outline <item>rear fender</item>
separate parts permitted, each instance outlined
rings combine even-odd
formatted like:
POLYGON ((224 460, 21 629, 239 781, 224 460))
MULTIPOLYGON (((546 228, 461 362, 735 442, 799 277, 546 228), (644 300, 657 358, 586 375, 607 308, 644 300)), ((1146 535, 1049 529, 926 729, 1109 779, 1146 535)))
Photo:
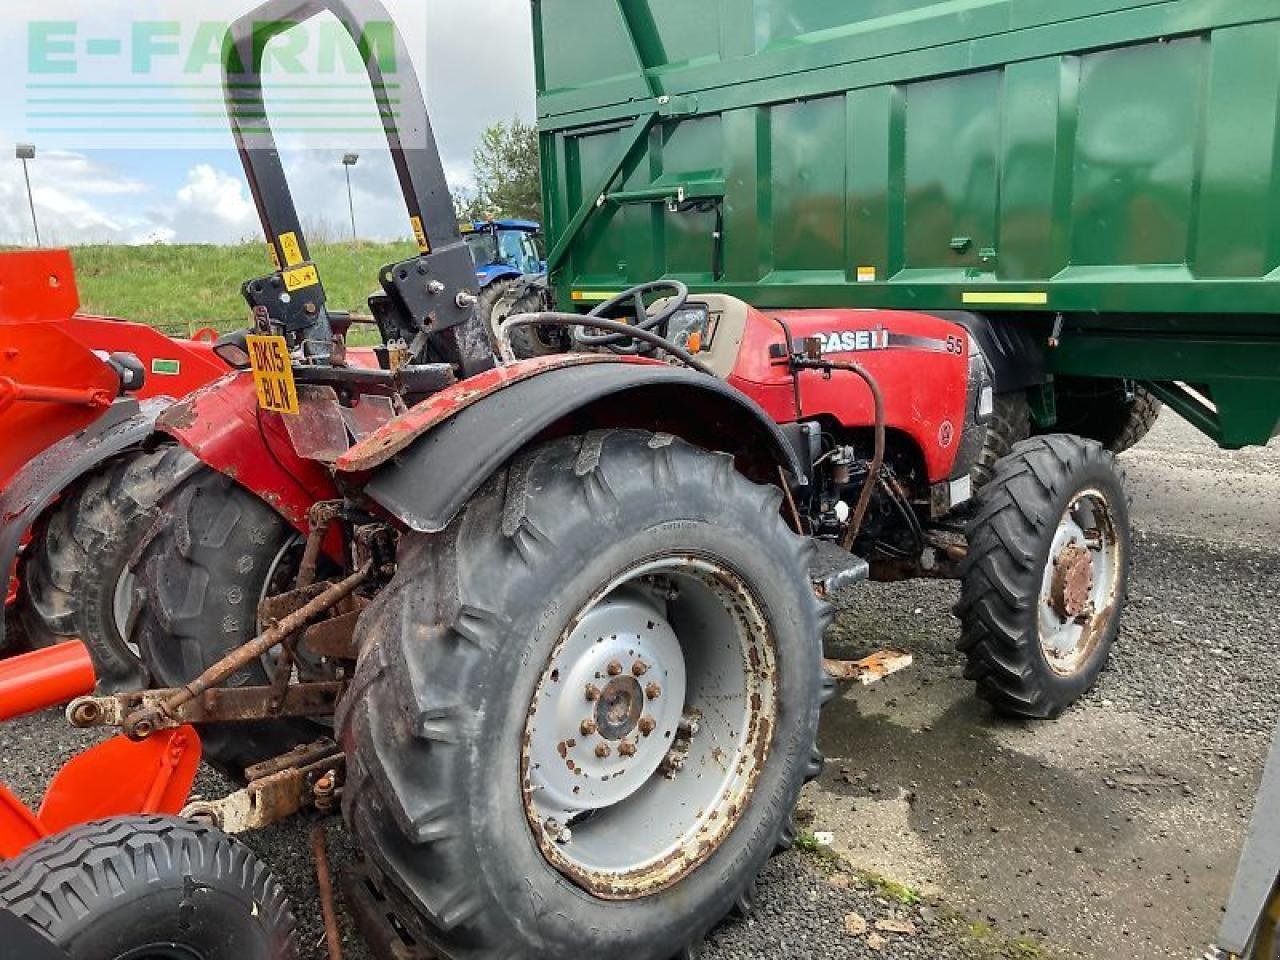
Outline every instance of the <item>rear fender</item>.
MULTIPOLYGON (((153 434, 157 419, 172 402, 166 399, 154 399, 140 403, 130 398, 117 401, 88 427, 54 444, 29 461, 0 492, 0 567, 7 579, 15 567, 21 545, 39 518, 69 487, 107 461, 131 449, 141 447, 153 434)), ((0 617, 0 649, 4 648, 4 622, 0 617)))
MULTIPOLYGON (((235 372, 172 405, 156 423, 156 429, 181 443, 204 464, 230 478, 265 502, 300 533, 305 535, 309 532, 308 512, 315 502, 339 497, 330 474, 322 464, 298 456, 279 415, 260 410, 251 373, 235 372)), ((328 542, 329 552, 340 559, 340 549, 334 539, 328 542)))
POLYGON ((603 428, 636 428, 672 434, 700 446, 733 454, 740 470, 760 483, 778 483, 780 467, 799 485, 807 482, 795 451, 778 427, 750 398, 720 380, 686 369, 641 359, 594 355, 559 355, 521 362, 487 372, 434 396, 367 438, 337 461, 338 471, 365 475, 365 493, 412 530, 429 533, 443 531, 487 478, 525 447, 541 440, 603 428))

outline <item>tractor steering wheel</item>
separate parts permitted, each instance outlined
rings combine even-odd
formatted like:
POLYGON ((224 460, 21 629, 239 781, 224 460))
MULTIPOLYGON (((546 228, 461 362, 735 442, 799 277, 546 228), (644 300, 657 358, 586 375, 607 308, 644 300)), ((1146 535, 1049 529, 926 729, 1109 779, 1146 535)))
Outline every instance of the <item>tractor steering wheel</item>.
MULTIPOLYGON (((596 306, 587 316, 603 319, 618 308, 631 302, 634 310, 634 326, 640 330, 650 331, 661 330, 685 304, 689 295, 688 286, 681 282, 672 280, 660 280, 639 285, 623 292, 596 306), (648 313, 645 303, 646 296, 663 291, 670 301, 653 316, 648 313)), ((637 354, 643 349, 651 349, 620 333, 592 333, 583 327, 574 328, 574 340, 582 347, 607 347, 618 354, 637 354)))

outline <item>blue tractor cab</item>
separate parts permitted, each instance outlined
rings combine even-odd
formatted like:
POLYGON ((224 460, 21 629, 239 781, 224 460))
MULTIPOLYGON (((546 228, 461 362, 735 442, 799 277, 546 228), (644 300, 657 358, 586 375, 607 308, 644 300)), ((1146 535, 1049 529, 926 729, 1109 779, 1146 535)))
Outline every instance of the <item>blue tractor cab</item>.
POLYGON ((533 221, 514 219, 487 220, 461 224, 461 230, 471 251, 475 263, 477 280, 482 290, 502 281, 513 281, 525 276, 545 273, 546 265, 537 242, 541 225, 533 221))

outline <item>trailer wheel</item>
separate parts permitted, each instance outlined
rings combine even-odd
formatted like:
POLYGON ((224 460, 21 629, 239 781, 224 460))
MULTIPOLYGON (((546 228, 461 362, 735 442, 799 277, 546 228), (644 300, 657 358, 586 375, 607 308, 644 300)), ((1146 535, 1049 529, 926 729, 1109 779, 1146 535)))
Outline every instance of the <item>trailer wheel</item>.
POLYGON ((24 599, 20 606, 27 621, 27 634, 40 646, 74 637, 83 640, 93 659, 100 692, 109 693, 145 688, 148 677, 135 648, 126 639, 132 603, 133 577, 127 564, 155 517, 160 500, 197 461, 187 450, 170 444, 149 453, 132 453, 112 461, 72 491, 37 525, 22 576, 24 599))
MULTIPOLYGON (((189 682, 228 653, 254 638, 259 630, 257 610, 261 598, 290 588, 302 550, 301 538, 269 505, 227 477, 208 468, 200 468, 162 503, 165 521, 144 549, 136 568, 134 639, 156 684, 173 688, 189 682)), ((229 724, 204 724, 200 728, 205 758, 234 779, 242 781, 245 768, 317 738, 317 725, 305 720, 285 719, 229 724)), ((259 686, 269 683, 269 660, 247 665, 224 682, 226 687, 259 686)))
POLYGON ((1128 507, 1123 474, 1113 455, 1094 441, 1067 435, 1052 435, 1021 442, 998 464, 992 481, 980 495, 968 528, 969 551, 961 568, 962 594, 957 610, 962 626, 960 648, 969 659, 966 677, 977 682, 978 693, 1002 712, 1023 717, 1054 718, 1092 687, 1108 660, 1124 604, 1131 553, 1128 507))
POLYGON ((1058 421, 1054 430, 1083 436, 1095 440, 1114 453, 1124 452, 1139 443, 1154 426, 1163 408, 1163 403, 1141 385, 1126 386, 1125 382, 1120 380, 1060 377, 1055 384, 1058 421))
POLYGON ((1009 454, 1017 443, 1031 436, 1031 424, 1030 405, 1024 392, 997 394, 994 399, 993 417, 987 427, 981 453, 972 470, 973 487, 975 492, 990 483, 994 475, 997 462, 1009 454))
POLYGON ((89 823, 45 840, 0 867, 0 908, 14 913, 42 932, 74 960, 297 960, 293 913, 282 887, 247 847, 214 829, 169 817, 127 817, 89 823))
POLYGON ((815 598, 807 573, 812 544, 790 532, 779 513, 780 491, 747 482, 727 455, 714 455, 664 435, 616 429, 554 441, 525 454, 486 484, 449 528, 438 536, 408 535, 401 542, 397 576, 365 613, 357 630, 361 661, 337 719, 350 770, 343 810, 384 891, 414 935, 444 956, 471 960, 604 955, 666 960, 691 948, 732 909, 749 905, 751 885, 760 867, 787 836, 791 811, 803 783, 822 769, 815 738, 823 689, 819 640, 830 610, 815 598))

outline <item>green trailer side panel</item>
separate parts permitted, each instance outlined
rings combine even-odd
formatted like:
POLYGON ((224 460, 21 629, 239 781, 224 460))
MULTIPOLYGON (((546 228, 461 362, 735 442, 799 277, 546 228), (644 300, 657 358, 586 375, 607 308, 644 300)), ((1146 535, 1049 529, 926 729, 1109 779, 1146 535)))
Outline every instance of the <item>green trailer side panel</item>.
MULTIPOLYGON (((1206 336, 1196 353, 1245 336, 1264 345, 1280 337, 1280 5, 1266 0, 537 0, 535 20, 544 168, 554 279, 560 298, 585 303, 663 274, 770 307, 872 307, 1063 314, 1071 338, 1134 332, 1132 317, 1167 317, 1143 337, 1206 336), (643 140, 622 159, 619 150, 637 118, 657 116, 643 140), (1261 332, 1241 318, 1262 318, 1261 332)), ((1161 382, 1185 379, 1177 349, 1162 353, 1161 382)), ((1279 372, 1261 380, 1259 389, 1280 389, 1279 372)))

